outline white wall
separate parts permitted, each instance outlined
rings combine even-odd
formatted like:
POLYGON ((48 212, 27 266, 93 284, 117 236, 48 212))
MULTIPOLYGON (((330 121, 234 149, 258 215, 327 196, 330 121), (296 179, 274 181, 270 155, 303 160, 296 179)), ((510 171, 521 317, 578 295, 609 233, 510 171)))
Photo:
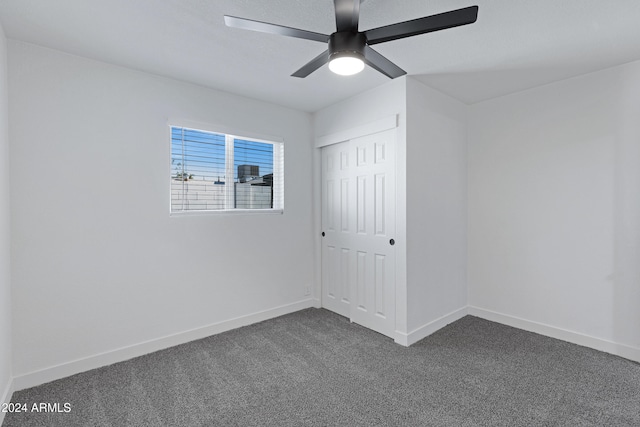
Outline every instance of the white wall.
MULTIPOLYGON (((312 128, 309 114, 56 52, 20 42, 9 41, 9 53, 12 216, 12 277, 14 288, 14 372, 20 387, 154 349, 151 344, 129 351, 126 347, 204 327, 231 320, 267 310, 272 314, 311 305, 306 291, 313 281, 314 247, 312 243, 312 128), (246 134, 282 137, 285 144, 285 213, 281 215, 223 215, 169 216, 169 177, 170 171, 168 119, 177 124, 180 119, 223 126, 246 134), (44 374, 27 375, 43 369, 44 374)), ((168 339, 161 343, 169 345, 177 341, 168 339)))
POLYGON ((640 360, 640 120, 640 61, 622 66, 556 83, 474 105, 471 110, 469 153, 469 300, 472 313, 640 360))
POLYGON ((410 332, 417 330, 415 338, 421 338, 450 322, 466 315, 467 297, 467 135, 468 107, 460 102, 428 87, 413 78, 407 78, 407 256, 408 328, 410 332))
MULTIPOLYGON (((10 270, 10 238, 9 167, 8 113, 7 106, 7 70, 6 39, 1 26, 0 28, 0 403, 8 401, 12 374, 12 360, 11 293, 10 270)), ((0 425, 4 417, 4 413, 0 413, 0 425)))
POLYGON ((399 120, 402 122, 406 107, 406 98, 405 91, 406 85, 405 78, 399 78, 389 81, 379 86, 314 113, 314 133, 316 137, 320 137, 337 133, 396 114, 400 115, 399 120))
MULTIPOLYGON (((373 89, 314 113, 314 135, 318 138, 336 134, 381 120, 397 114, 398 122, 396 137, 396 163, 397 168, 396 185, 397 204, 396 209, 397 224, 396 229, 396 332, 406 336, 407 328, 406 257, 406 172, 406 78, 397 78, 373 89)), ((315 155, 315 197, 316 246, 318 254, 315 264, 320 265, 320 208, 321 181, 320 150, 317 148, 315 155)), ((317 285, 316 294, 319 299, 320 275, 316 270, 317 285)))

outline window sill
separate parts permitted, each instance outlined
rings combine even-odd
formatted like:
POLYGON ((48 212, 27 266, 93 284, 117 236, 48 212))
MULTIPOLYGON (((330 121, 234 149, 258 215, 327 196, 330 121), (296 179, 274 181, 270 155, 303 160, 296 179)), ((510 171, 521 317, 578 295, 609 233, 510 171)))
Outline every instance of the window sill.
POLYGON ((211 215, 273 215, 282 215, 285 211, 282 209, 234 209, 232 210, 197 210, 178 212, 170 212, 170 217, 204 216, 211 215))

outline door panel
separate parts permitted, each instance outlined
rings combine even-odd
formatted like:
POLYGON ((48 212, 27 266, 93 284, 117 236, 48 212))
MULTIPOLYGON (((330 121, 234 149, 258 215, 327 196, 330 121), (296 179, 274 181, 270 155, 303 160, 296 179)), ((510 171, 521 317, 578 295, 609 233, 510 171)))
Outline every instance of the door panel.
POLYGON ((341 287, 341 300, 343 303, 350 304, 350 285, 351 279, 350 275, 351 267, 351 251, 346 248, 342 248, 341 251, 340 267, 341 279, 340 283, 341 287))
POLYGON ((323 285, 322 300, 323 306, 349 318, 355 322, 392 337, 395 329, 395 248, 389 243, 395 231, 395 130, 390 130, 322 148, 322 223, 325 234, 322 240, 323 285))
POLYGON ((352 279, 350 273, 353 269, 351 265, 352 251, 350 245, 342 241, 340 236, 349 234, 349 176, 344 172, 348 170, 348 150, 338 146, 330 146, 322 151, 322 219, 324 236, 322 240, 322 306, 346 317, 350 317, 350 287, 352 279))

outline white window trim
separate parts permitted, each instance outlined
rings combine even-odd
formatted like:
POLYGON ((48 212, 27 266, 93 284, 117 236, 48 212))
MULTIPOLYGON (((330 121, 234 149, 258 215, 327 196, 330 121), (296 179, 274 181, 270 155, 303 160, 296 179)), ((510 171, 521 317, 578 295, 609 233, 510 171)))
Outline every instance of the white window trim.
MULTIPOLYGON (((169 217, 212 215, 280 215, 284 213, 284 149, 284 138, 247 131, 233 130, 227 126, 184 120, 168 120, 167 125, 169 137, 168 162, 169 172, 168 176, 171 176, 171 144, 172 136, 170 130, 174 127, 225 135, 225 156, 229 156, 230 151, 231 161, 227 161, 226 182, 233 182, 234 171, 233 166, 233 142, 235 138, 270 144, 274 144, 273 161, 273 168, 274 180, 274 185, 281 189, 281 196, 278 201, 274 200, 274 207, 267 209, 239 209, 235 208, 215 210, 200 210, 173 212, 171 208, 171 190, 169 190, 169 217), (275 206, 277 202, 279 206, 275 206)), ((233 191, 229 185, 226 189, 226 205, 233 205, 233 191)))

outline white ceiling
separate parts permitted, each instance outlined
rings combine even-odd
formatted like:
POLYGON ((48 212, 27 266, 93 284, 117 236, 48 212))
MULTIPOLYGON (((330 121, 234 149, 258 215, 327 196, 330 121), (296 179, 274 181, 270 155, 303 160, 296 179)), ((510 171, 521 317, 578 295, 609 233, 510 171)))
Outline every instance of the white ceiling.
MULTIPOLYGON (((359 75, 348 77, 335 76, 325 66, 305 79, 294 78, 289 75, 327 48, 321 43, 230 28, 224 26, 223 15, 227 14, 330 34, 335 31, 333 0, 0 0, 0 21, 8 37, 119 65, 312 112, 386 82, 388 78, 369 68, 359 75)), ((421 81, 466 103, 473 103, 569 77, 640 59, 640 0, 365 0, 361 4, 360 29, 364 30, 476 4, 479 8, 478 21, 474 24, 381 44, 374 48, 421 81)))

